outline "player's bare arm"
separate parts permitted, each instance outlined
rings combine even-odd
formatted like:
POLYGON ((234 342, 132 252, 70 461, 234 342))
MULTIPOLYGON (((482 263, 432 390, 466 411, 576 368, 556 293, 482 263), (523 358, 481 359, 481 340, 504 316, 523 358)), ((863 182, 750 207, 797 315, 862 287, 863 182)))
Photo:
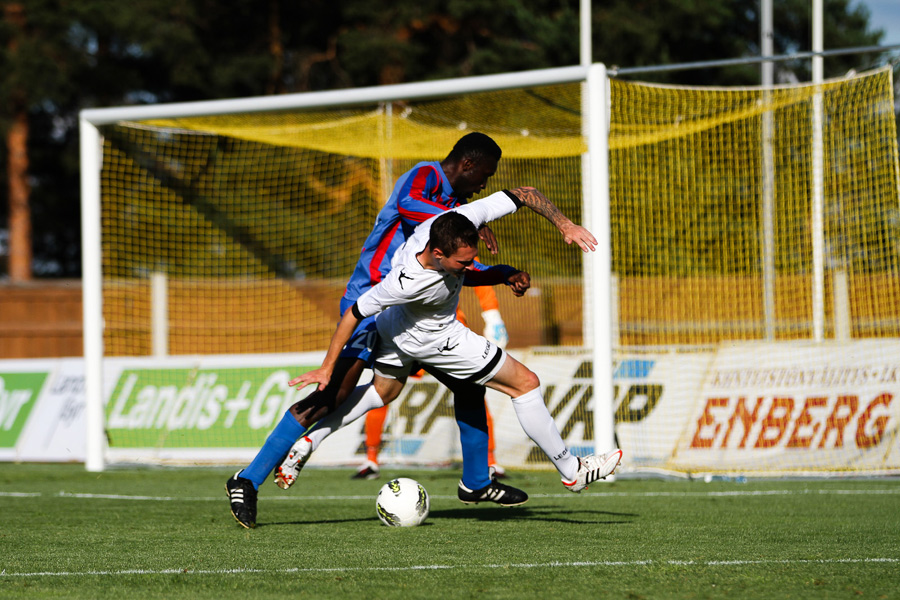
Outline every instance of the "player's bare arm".
POLYGON ((549 220, 562 234, 567 244, 576 243, 584 252, 593 251, 598 243, 595 237, 585 228, 576 224, 563 214, 556 205, 534 187, 520 187, 509 190, 514 195, 526 206, 549 220))
POLYGON ((325 358, 321 367, 303 374, 289 381, 289 386, 295 386, 299 389, 313 383, 318 383, 318 390, 323 390, 328 384, 341 351, 348 341, 360 320, 353 311, 353 308, 346 310, 332 338, 325 358))

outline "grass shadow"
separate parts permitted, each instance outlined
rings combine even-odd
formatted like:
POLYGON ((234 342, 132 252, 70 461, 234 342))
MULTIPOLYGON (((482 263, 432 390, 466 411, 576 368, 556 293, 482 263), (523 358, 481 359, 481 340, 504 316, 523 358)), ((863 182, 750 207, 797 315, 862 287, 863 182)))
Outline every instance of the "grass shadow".
POLYGON ((480 521, 502 521, 520 519, 579 524, 629 524, 640 517, 640 514, 592 510, 573 510, 569 508, 562 509, 558 507, 497 507, 471 508, 473 507, 436 510, 432 510, 429 515, 429 519, 476 519, 480 521), (579 518, 575 515, 585 515, 579 518))

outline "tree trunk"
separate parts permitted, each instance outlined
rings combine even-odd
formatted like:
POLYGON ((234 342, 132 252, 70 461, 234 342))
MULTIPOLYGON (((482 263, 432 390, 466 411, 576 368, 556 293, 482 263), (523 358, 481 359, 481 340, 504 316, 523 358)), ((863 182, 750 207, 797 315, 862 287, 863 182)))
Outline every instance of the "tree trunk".
MULTIPOLYGON (((8 157, 7 172, 9 199, 9 276, 12 281, 24 281, 32 279, 32 242, 31 215, 29 203, 30 189, 28 182, 28 136, 29 130, 25 98, 22 93, 14 93, 9 107, 12 121, 6 140, 8 157)), ((4 6, 4 19, 23 34, 25 26, 25 11, 22 3, 9 3, 4 6)), ((18 37, 14 32, 8 47, 11 54, 15 56, 18 46, 18 37)))
POLYGON ((266 92, 270 95, 284 93, 284 49, 282 39, 282 31, 280 25, 280 19, 279 4, 277 0, 269 0, 268 27, 269 51, 273 61, 273 66, 266 92))
POLYGON ((24 281, 32 279, 32 252, 31 213, 29 203, 30 189, 28 183, 28 161, 27 150, 28 128, 27 113, 23 108, 15 113, 13 123, 7 135, 8 166, 7 171, 9 194, 9 276, 12 281, 24 281))

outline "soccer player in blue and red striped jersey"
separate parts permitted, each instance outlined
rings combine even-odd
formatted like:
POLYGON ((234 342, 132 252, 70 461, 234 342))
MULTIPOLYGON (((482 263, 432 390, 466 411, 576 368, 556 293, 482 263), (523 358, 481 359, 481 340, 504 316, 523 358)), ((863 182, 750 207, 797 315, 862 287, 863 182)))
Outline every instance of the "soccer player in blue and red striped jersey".
MULTIPOLYGON (((462 137, 444 160, 419 163, 399 179, 365 243, 359 260, 340 303, 341 314, 351 307, 360 295, 383 279, 390 269, 393 254, 421 222, 467 201, 485 188, 488 180, 496 171, 502 150, 488 135, 475 132, 462 137)), ((276 468, 276 483, 285 489, 293 483, 303 464, 292 458, 299 454, 293 443, 304 444, 306 430, 323 417, 334 412, 353 389, 372 358, 377 336, 374 317, 361 321, 341 353, 327 388, 313 393, 290 408, 272 432, 250 465, 228 480, 226 487, 234 517, 244 527, 255 527, 257 490, 272 470, 276 468)), ((459 425, 463 460, 463 473, 458 496, 465 501, 492 501, 507 505, 521 504, 527 500, 526 493, 491 479, 487 460, 488 432, 484 401, 485 387, 451 378, 438 371, 429 370, 435 377, 454 392, 454 407, 459 425)), ((491 252, 496 252, 496 238, 486 225, 478 233, 491 252)))

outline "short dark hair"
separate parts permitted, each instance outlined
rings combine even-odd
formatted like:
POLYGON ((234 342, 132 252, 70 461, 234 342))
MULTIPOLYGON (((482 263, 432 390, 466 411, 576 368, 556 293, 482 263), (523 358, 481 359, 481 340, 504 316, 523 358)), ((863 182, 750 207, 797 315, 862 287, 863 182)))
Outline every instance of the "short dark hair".
POLYGON ((454 254, 460 247, 477 247, 479 239, 477 228, 468 218, 457 212, 449 211, 436 218, 430 229, 430 248, 438 249, 447 256, 454 254))
POLYGON ((485 158, 491 158, 499 162, 502 154, 502 151, 498 144, 491 138, 487 135, 479 132, 472 132, 459 139, 447 157, 447 160, 454 161, 460 161, 465 158, 469 158, 476 162, 485 158))

